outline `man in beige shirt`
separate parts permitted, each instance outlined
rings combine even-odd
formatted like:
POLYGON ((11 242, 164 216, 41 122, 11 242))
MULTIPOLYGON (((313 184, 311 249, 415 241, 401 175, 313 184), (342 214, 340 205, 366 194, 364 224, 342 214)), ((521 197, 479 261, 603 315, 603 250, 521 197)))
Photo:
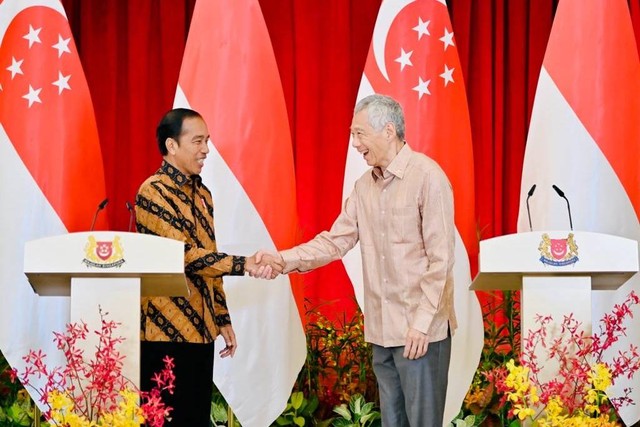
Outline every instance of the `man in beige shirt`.
POLYGON ((404 140, 405 126, 402 108, 394 99, 380 95, 371 95, 357 103, 351 127, 352 143, 371 168, 359 179, 330 231, 322 232, 310 241, 275 255, 284 265, 284 273, 309 271, 341 258, 359 241, 363 259, 365 340, 373 345, 373 364, 379 387, 383 425, 389 427, 413 427, 442 426, 451 348, 451 333, 457 326, 453 303, 454 223, 452 187, 442 169, 429 157, 413 151, 404 140))

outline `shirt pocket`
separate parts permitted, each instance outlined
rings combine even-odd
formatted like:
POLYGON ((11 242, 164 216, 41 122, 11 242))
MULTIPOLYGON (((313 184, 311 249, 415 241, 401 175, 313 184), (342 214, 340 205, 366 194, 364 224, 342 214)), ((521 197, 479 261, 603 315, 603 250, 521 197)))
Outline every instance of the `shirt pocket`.
POLYGON ((413 243, 421 241, 421 218, 417 206, 410 206, 408 207, 398 207, 392 208, 391 229, 391 234, 390 238, 392 243, 413 243))

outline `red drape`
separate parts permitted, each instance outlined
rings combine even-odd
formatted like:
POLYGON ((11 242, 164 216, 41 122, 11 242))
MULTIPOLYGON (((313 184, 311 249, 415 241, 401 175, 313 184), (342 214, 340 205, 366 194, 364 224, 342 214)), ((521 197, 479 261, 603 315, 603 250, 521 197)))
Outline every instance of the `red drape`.
MULTIPOLYGON (((159 166, 160 159, 154 137, 155 126, 162 114, 172 106, 182 55, 195 0, 151 1, 105 0, 99 1, 63 0, 78 47, 93 99, 105 162, 110 222, 115 230, 126 230, 130 218, 124 201, 132 201, 140 183, 159 166)), ((319 2, 288 0, 260 0, 277 59, 286 98, 295 153, 298 206, 301 227, 300 240, 304 241, 330 226, 340 210, 343 177, 351 116, 380 0, 328 0, 319 2)), ((467 87, 474 147, 478 237, 483 239, 516 231, 521 172, 525 143, 534 95, 557 0, 449 0, 449 8, 467 87)), ((348 279, 341 263, 333 264, 304 276, 305 295, 315 301, 334 301, 334 311, 350 313, 354 306, 348 279)), ((640 0, 631 0, 630 5, 636 34, 640 34, 640 0)), ((256 156, 260 153, 260 141, 256 141, 256 156)))

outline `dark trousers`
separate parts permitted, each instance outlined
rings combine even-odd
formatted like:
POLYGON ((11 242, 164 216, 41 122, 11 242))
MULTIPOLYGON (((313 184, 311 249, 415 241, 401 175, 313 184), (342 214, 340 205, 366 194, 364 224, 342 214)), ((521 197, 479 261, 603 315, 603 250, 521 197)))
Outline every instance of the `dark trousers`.
POLYGON ((380 395, 382 427, 442 427, 447 386, 449 365, 451 350, 451 336, 444 340, 437 342, 430 343, 426 355, 416 360, 407 359, 403 355, 404 347, 394 347, 386 348, 373 344, 373 368, 377 379, 380 395))
POLYGON ((170 413, 171 422, 166 422, 164 426, 181 427, 210 427, 210 418, 214 353, 214 344, 204 344, 142 341, 141 346, 141 376, 140 383, 142 391, 149 391, 155 384, 152 380, 153 376, 164 368, 163 358, 168 355, 174 359, 175 389, 172 395, 165 391, 161 394, 164 403, 174 409, 170 413))

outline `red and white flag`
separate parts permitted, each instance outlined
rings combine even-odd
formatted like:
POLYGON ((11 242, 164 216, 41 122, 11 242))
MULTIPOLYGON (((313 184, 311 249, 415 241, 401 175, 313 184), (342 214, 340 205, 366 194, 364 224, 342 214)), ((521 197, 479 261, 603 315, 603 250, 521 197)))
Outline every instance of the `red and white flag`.
MULTIPOLYGON (((238 0, 231 2, 199 0, 195 7, 180 74, 175 106, 192 108, 202 114, 208 125, 212 145, 202 176, 214 197, 216 236, 219 250, 227 253, 251 255, 260 248, 283 249, 294 246, 297 225, 293 155, 290 131, 283 91, 267 28, 257 0, 238 0)), ((214 381, 244 427, 270 425, 283 411, 306 355, 306 341, 289 278, 281 275, 273 282, 256 280, 248 277, 225 277, 224 285, 233 326, 238 339, 238 350, 233 358, 215 359, 214 381)))
MULTIPOLYGON (((31 349, 39 348, 48 354, 47 362, 54 366, 62 365, 62 354, 55 349, 52 331, 62 331, 69 320, 69 298, 39 297, 35 295, 23 272, 24 243, 33 239, 88 229, 97 206, 105 197, 105 185, 102 159, 92 103, 76 47, 62 6, 58 0, 25 1, 5 0, 0 3, 0 231, 2 238, 0 247, 0 347, 11 365, 21 371, 24 366, 21 358, 31 349)), ((96 228, 106 229, 106 217, 100 217, 96 228)))
MULTIPOLYGON (((604 233, 640 240, 640 225, 637 218, 640 208, 640 81, 640 64, 629 10, 626 0, 613 0, 605 2, 585 2, 581 0, 561 0, 557 9, 538 83, 526 148, 522 178, 520 212, 517 226, 520 231, 529 231, 529 223, 524 200, 529 189, 536 183, 537 189, 530 201, 532 227, 539 230, 570 229, 566 202, 554 192, 552 184, 561 189, 570 201, 574 229, 604 233)), ((592 317, 594 329, 604 314, 612 311, 614 304, 622 302, 632 289, 638 289, 640 281, 637 274, 616 291, 594 291, 592 317)), ((634 379, 618 378, 607 394, 611 397, 623 396, 625 388, 630 387, 635 405, 620 407, 619 414, 628 426, 640 421, 640 384, 637 374, 634 379)), ((627 337, 615 345, 606 357, 613 358, 620 349, 628 349, 629 343, 640 347, 640 319, 634 318, 626 333, 627 337)))
MULTIPOLYGON (((406 140, 414 150, 423 152, 439 163, 452 183, 454 193, 456 234, 455 293, 455 309, 460 324, 453 338, 445 419, 447 423, 458 414, 477 367, 483 345, 484 330, 481 309, 475 293, 468 290, 471 280, 469 259, 477 256, 477 239, 475 230, 473 157, 470 122, 464 83, 452 27, 445 0, 405 0, 401 1, 382 1, 359 93, 358 100, 373 93, 388 95, 398 100, 403 107, 406 121, 406 140)), ((355 182, 368 168, 356 151, 350 148, 347 158, 343 198, 349 197, 355 182)), ((359 249, 354 249, 343 260, 361 306, 363 298, 361 257, 359 249)))

